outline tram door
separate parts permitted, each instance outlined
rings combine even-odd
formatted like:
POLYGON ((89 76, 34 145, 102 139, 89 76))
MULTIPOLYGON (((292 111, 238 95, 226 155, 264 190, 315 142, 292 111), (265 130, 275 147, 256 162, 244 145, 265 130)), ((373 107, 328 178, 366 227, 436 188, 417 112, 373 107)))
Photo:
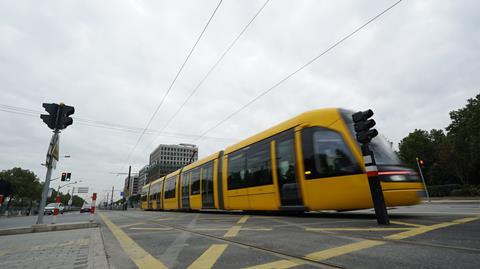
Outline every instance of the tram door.
POLYGON ((202 178, 201 176, 202 189, 201 194, 202 192, 202 208, 214 208, 213 184, 213 163, 211 162, 202 167, 202 178))
POLYGON ((295 144, 293 131, 288 131, 279 135, 275 140, 276 163, 277 169, 278 184, 281 201, 281 206, 303 206, 301 194, 297 180, 296 172, 295 153, 295 144))
POLYGON ((191 173, 189 172, 185 172, 187 173, 182 173, 181 177, 182 195, 182 209, 189 209, 190 207, 190 203, 189 205, 190 199, 189 194, 190 176, 191 173))

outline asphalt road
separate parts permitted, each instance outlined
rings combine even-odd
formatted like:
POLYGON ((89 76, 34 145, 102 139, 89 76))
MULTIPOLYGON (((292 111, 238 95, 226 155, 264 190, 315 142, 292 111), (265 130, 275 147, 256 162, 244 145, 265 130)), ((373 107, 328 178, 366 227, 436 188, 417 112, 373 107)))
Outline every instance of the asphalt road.
POLYGON ((134 210, 124 211, 101 211, 99 217, 104 222, 101 229, 110 265, 115 268, 135 268, 144 266, 154 268, 309 268, 317 267, 332 268, 480 268, 480 204, 476 202, 470 203, 434 203, 394 209, 390 209, 391 225, 382 227, 377 224, 372 210, 352 212, 315 212, 296 215, 270 214, 246 214, 240 212, 163 212, 134 210))

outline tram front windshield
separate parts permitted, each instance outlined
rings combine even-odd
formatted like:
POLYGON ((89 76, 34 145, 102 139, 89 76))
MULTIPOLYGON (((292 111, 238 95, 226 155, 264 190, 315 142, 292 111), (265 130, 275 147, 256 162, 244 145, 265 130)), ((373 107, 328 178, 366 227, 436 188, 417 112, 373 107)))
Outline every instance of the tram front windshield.
MULTIPOLYGON (((391 144, 387 141, 385 137, 381 135, 376 136, 378 137, 373 138, 370 144, 370 148, 373 152, 375 157, 376 163, 379 165, 402 165, 397 155, 394 151, 391 144)), ((355 136, 354 124, 352 118, 353 111, 341 109, 340 111, 344 120, 350 131, 350 132, 354 138, 355 136)))

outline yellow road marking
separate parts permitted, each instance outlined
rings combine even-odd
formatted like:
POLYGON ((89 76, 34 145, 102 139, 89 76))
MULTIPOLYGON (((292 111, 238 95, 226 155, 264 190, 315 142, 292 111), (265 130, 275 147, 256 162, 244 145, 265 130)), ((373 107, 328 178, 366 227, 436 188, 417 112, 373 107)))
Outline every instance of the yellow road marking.
POLYGON ((418 227, 423 227, 427 225, 425 225, 417 224, 404 222, 398 221, 390 221, 390 223, 401 225, 409 226, 418 227))
MULTIPOLYGON (((234 226, 230 228, 227 232, 228 233, 225 233, 224 237, 235 237, 241 229, 242 226, 240 225, 234 225, 234 226)), ((248 215, 244 215, 240 220, 238 220, 237 224, 243 224, 248 220, 249 216, 248 215)))
POLYGON ((457 223, 464 223, 474 221, 480 219, 480 217, 467 217, 469 218, 465 218, 452 221, 452 222, 457 223))
POLYGON ((241 226, 240 225, 236 225, 232 227, 226 232, 228 233, 225 233, 224 237, 235 237, 241 229, 241 226))
POLYGON ((244 269, 274 269, 272 268, 278 269, 289 268, 301 265, 305 263, 304 261, 296 259, 288 260, 284 259, 286 260, 281 260, 273 262, 263 264, 250 267, 244 269))
MULTIPOLYGON (((386 242, 373 240, 366 240, 355 243, 349 244, 342 246, 329 249, 308 254, 304 258, 316 261, 321 261, 353 252, 377 246, 381 245, 386 244, 386 242)), ((411 237, 438 229, 450 226, 469 222, 474 221, 480 219, 480 217, 471 217, 455 220, 450 222, 446 222, 428 226, 423 226, 416 228, 412 228, 407 231, 384 237, 387 239, 396 240, 401 240, 406 238, 411 237)), ((287 259, 282 261, 288 261, 287 259)))
POLYGON ((380 245, 385 244, 385 242, 372 240, 366 240, 358 242, 328 249, 321 251, 311 253, 305 256, 305 258, 314 261, 321 261, 349 253, 376 246, 380 245))
POLYGON ((177 218, 173 218, 169 217, 170 218, 162 218, 154 219, 158 221, 169 220, 174 220, 177 218))
POLYGON ((133 228, 129 228, 132 230, 157 230, 161 231, 172 230, 172 228, 155 228, 151 227, 153 228, 147 227, 135 227, 133 228))
POLYGON ((428 232, 438 229, 443 228, 450 226, 464 223, 480 219, 479 217, 469 217, 471 218, 466 218, 455 220, 451 222, 447 222, 416 228, 410 230, 405 232, 395 234, 388 236, 384 237, 387 239, 395 240, 399 240, 414 236, 428 232))
POLYGON ((197 259, 187 268, 192 269, 203 269, 212 268, 215 263, 224 251, 227 248, 228 244, 215 244, 211 246, 197 259))
POLYGON ((140 223, 135 223, 123 225, 119 225, 118 227, 122 229, 125 228, 138 225, 145 224, 144 222, 138 222, 140 223))
MULTIPOLYGON (((269 228, 257 228, 255 227, 243 228, 242 229, 240 225, 238 231, 270 231, 273 229, 269 228)), ((229 231, 233 228, 196 228, 195 231, 221 231, 223 230, 228 231, 229 231)))
POLYGON ((243 224, 248 220, 250 216, 246 215, 242 217, 237 223, 239 224, 243 224))
POLYGON ((306 228, 306 231, 391 231, 410 230, 415 228, 306 228))
POLYGON ((99 215, 116 238, 119 242, 121 247, 127 254, 132 261, 136 264, 138 268, 143 269, 154 269, 161 268, 159 269, 167 268, 163 263, 151 255, 142 248, 124 232, 112 222, 106 216, 99 212, 99 215))

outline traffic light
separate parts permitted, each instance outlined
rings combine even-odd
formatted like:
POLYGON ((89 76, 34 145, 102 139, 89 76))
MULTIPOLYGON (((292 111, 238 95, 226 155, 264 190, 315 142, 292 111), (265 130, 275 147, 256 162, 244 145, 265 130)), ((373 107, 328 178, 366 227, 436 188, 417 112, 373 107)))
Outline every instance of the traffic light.
POLYGON ((61 103, 60 105, 59 116, 57 127, 59 129, 64 129, 73 123, 73 119, 69 116, 73 114, 74 114, 75 110, 74 107, 65 105, 66 104, 61 103))
POLYGON ((352 115, 352 118, 354 122, 354 127, 356 134, 357 141, 363 144, 369 143, 372 139, 378 135, 378 131, 375 129, 370 129, 376 125, 376 122, 372 119, 368 119, 373 116, 373 112, 370 108, 369 110, 357 112, 352 115))
POLYGON ((66 177, 66 181, 70 181, 71 179, 71 173, 67 173, 66 177))
POLYGON ((57 117, 59 105, 54 103, 43 103, 42 105, 49 114, 41 114, 40 117, 47 125, 50 129, 56 129, 57 123, 57 117))
POLYGON ((420 168, 424 168, 424 160, 420 159, 419 160, 419 165, 422 167, 420 168))
POLYGON ((73 119, 69 116, 74 114, 75 110, 73 106, 68 106, 62 103, 58 104, 52 103, 43 103, 42 105, 49 114, 43 114, 39 116, 47 125, 51 129, 55 129, 59 130, 64 129, 73 123, 73 119))
POLYGON ((61 181, 66 181, 67 175, 67 173, 63 172, 61 176, 61 181))

